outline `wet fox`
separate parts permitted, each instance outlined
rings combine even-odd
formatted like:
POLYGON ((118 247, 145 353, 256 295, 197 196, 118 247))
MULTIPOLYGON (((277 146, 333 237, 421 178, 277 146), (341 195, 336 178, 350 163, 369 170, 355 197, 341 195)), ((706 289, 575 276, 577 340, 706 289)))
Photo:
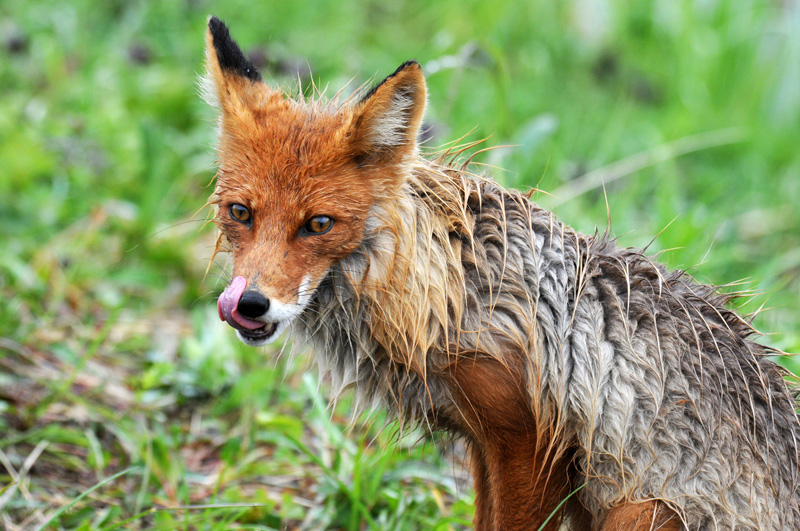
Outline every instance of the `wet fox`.
POLYGON ((786 387, 781 369, 766 356, 776 352, 751 340, 752 325, 726 306, 728 297, 680 272, 669 271, 636 250, 619 248, 610 238, 578 234, 517 191, 504 189, 485 176, 476 176, 446 153, 432 161, 419 155, 418 137, 426 104, 426 84, 419 64, 410 60, 370 90, 340 102, 286 94, 267 85, 218 19, 211 17, 206 37, 207 69, 203 84, 206 99, 219 110, 218 176, 210 203, 219 231, 218 249, 233 253, 232 280, 218 300, 219 314, 247 345, 263 346, 291 326, 295 339, 308 342, 337 390, 353 387, 360 404, 381 403, 400 419, 451 432, 468 440, 475 491, 475 529, 483 531, 549 529, 643 530, 648 529, 800 529, 800 465, 795 394, 786 387))

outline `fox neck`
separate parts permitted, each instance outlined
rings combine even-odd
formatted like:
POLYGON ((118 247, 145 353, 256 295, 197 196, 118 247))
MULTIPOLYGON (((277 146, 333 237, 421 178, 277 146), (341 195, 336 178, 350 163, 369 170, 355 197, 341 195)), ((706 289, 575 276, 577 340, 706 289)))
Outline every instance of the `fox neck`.
POLYGON ((360 247, 348 257, 334 266, 320 285, 304 315, 295 324, 296 335, 312 344, 320 369, 331 374, 335 395, 346 388, 354 386, 358 405, 368 408, 380 401, 385 401, 400 419, 431 421, 438 413, 433 409, 453 402, 446 387, 427 375, 439 352, 446 352, 448 345, 457 343, 455 335, 463 307, 463 275, 459 245, 453 243, 453 232, 460 224, 452 219, 464 216, 454 210, 459 200, 458 193, 446 185, 431 163, 420 159, 410 167, 403 187, 395 193, 377 198, 371 210, 360 247))

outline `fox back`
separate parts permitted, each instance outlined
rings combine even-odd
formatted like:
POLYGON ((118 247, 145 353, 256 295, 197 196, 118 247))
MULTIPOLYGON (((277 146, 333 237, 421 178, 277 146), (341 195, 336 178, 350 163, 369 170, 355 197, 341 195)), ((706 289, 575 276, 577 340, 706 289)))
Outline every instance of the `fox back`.
POLYGON ((430 161, 420 155, 417 140, 426 103, 425 81, 418 63, 408 62, 371 90, 341 102, 291 97, 266 85, 217 18, 209 19, 205 97, 219 109, 218 179, 211 199, 219 232, 218 249, 233 253, 233 280, 218 301, 220 314, 250 346, 265 345, 290 326, 297 341, 311 344, 321 369, 331 376, 336 392, 352 387, 364 408, 381 404, 400 419, 455 433, 469 441, 476 496, 477 530, 570 526, 574 529, 800 529, 798 440, 800 435, 794 394, 787 389, 781 369, 766 356, 774 351, 751 340, 752 326, 727 306, 727 297, 679 272, 670 272, 636 250, 622 249, 606 237, 579 235, 519 192, 503 189, 487 177, 474 175, 447 152, 430 161), (577 495, 560 505, 574 489, 577 495))

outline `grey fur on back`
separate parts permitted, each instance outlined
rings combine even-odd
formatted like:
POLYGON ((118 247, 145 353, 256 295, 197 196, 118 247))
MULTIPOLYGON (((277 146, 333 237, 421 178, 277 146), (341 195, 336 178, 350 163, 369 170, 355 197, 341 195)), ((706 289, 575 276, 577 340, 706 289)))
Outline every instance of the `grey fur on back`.
POLYGON ((524 366, 532 404, 542 421, 552 422, 574 451, 576 467, 586 484, 577 497, 596 516, 622 501, 663 500, 679 514, 688 529, 800 529, 799 427, 794 394, 788 391, 780 367, 764 356, 773 352, 751 340, 751 325, 725 306, 726 297, 682 273, 668 271, 636 250, 622 249, 604 238, 579 235, 517 192, 507 191, 488 181, 468 178, 423 161, 411 174, 398 204, 376 206, 361 249, 332 269, 294 330, 313 344, 322 370, 330 373, 338 391, 352 385, 360 401, 368 407, 380 400, 401 417, 444 428, 456 409, 449 387, 437 376, 452 357, 478 351, 524 366), (407 329, 396 332, 405 341, 388 344, 374 337, 383 309, 375 295, 361 288, 358 279, 389 274, 380 255, 394 252, 405 258, 410 244, 426 259, 410 260, 410 279, 429 290, 443 282, 462 286, 460 295, 447 294, 445 316, 434 302, 419 308, 426 343, 422 346, 407 329), (380 222, 390 210, 403 230, 391 232, 380 222), (460 214, 464 227, 442 221, 460 214), (460 265, 446 262, 453 250, 461 257, 460 265), (423 372, 408 369, 416 363, 424 365, 423 372))

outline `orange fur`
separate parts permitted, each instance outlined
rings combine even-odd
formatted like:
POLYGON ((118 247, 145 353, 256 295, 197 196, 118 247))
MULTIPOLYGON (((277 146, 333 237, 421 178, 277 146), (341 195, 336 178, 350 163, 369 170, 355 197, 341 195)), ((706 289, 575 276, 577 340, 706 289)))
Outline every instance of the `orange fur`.
POLYGON ((664 503, 657 501, 621 504, 610 511, 603 521, 600 527, 600 531, 613 531, 622 529, 633 531, 678 531, 682 528, 682 524, 676 513, 667 507, 664 503))
MULTIPOLYGON (((476 530, 512 530, 539 529, 573 488, 569 477, 568 456, 553 454, 537 437, 536 421, 530 407, 524 379, 517 368, 506 367, 493 360, 479 358, 452 365, 450 369, 463 415, 457 429, 463 433, 469 433, 472 442, 471 461, 476 490, 476 530)), ((556 513, 543 530, 556 530, 562 519, 556 513)))

